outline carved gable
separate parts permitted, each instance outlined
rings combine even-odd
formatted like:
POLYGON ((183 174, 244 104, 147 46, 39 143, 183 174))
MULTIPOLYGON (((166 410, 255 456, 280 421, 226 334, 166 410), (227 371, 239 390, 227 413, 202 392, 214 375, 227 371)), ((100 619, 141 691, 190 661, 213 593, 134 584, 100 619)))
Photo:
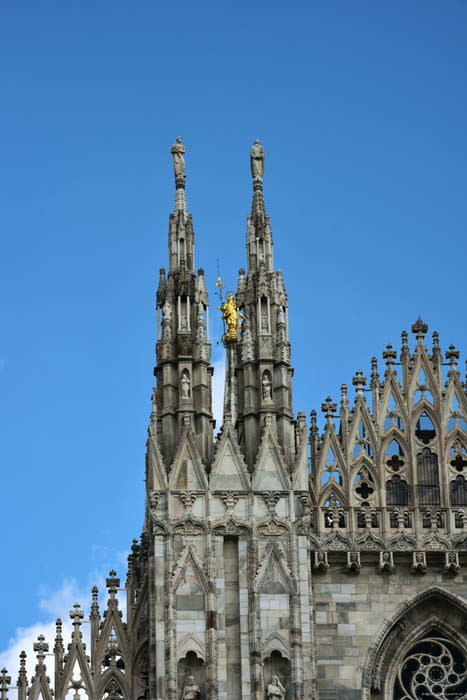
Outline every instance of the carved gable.
POLYGON ((252 488, 255 490, 289 490, 291 485, 289 476, 284 466, 283 458, 275 437, 271 428, 266 427, 261 444, 252 482, 252 488))

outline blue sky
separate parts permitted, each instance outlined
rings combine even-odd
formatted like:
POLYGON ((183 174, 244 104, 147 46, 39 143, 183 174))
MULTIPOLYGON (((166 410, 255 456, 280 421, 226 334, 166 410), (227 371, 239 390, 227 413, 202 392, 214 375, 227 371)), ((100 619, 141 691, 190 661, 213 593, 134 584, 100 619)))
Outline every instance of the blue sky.
MULTIPOLYGON (((1 234, 0 455, 3 472, 1 522, 3 561, 0 650, 6 650, 17 629, 48 622, 60 607, 52 604, 64 589, 81 594, 115 564, 123 579, 125 552, 140 532, 144 506, 144 452, 154 366, 155 294, 159 267, 167 264, 167 225, 174 198, 170 145, 181 134, 187 147, 187 195, 196 235, 196 265, 204 267, 213 306, 218 257, 226 286, 235 288, 238 269, 245 265, 245 226, 251 198, 249 147, 259 137, 266 152, 264 192, 274 238, 276 267, 282 267, 289 296, 295 411, 318 409, 328 393, 337 400, 340 386, 360 368, 368 375, 371 355, 380 356, 388 341, 399 348, 401 330, 409 328, 419 314, 439 334, 443 350, 452 342, 462 351, 467 345, 465 277, 466 239, 467 4, 463 1, 308 0, 304 2, 161 2, 6 0, 0 6, 0 61, 2 77, 0 204, 1 234)), ((221 337, 219 318, 212 321, 211 336, 221 337)), ((214 361, 221 362, 222 347, 213 344, 214 361)))

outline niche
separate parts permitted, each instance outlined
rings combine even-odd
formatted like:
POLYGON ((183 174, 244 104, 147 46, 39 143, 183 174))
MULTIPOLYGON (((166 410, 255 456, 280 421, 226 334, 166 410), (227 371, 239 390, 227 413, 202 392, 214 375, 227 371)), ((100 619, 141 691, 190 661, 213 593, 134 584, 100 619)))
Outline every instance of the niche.
POLYGON ((266 698, 268 695, 268 687, 271 683, 275 675, 285 690, 285 700, 290 700, 290 661, 275 649, 264 661, 263 668, 263 675, 265 694, 266 698))
POLYGON ((199 687, 200 693, 199 697, 204 699, 206 697, 205 678, 205 665, 203 660, 197 656, 195 651, 188 651, 186 656, 180 659, 177 664, 178 670, 178 690, 177 697, 181 700, 196 697, 189 693, 190 677, 193 676, 193 683, 199 687))
POLYGON ((191 394, 191 385, 189 372, 185 369, 182 373, 181 378, 181 398, 186 400, 190 398, 191 394))
POLYGON ((262 384, 261 388, 262 400, 266 402, 272 402, 272 381, 270 372, 268 370, 264 370, 262 377, 262 384))

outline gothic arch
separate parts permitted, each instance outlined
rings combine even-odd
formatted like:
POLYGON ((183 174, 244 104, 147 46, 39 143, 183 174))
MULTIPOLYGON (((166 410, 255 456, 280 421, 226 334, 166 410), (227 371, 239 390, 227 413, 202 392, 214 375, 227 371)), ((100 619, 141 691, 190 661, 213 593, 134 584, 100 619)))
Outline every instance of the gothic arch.
POLYGON ((436 432, 435 441, 440 442, 442 435, 442 426, 439 419, 439 414, 430 403, 425 400, 420 400, 417 404, 412 414, 410 422, 410 429, 413 434, 417 423, 422 413, 426 413, 432 422, 436 432))
POLYGON ((194 652, 198 658, 205 662, 206 662, 206 652, 204 646, 199 638, 194 634, 189 633, 185 635, 178 643, 176 653, 176 659, 177 663, 183 658, 185 658, 189 652, 194 652))
POLYGON ((96 691, 96 698, 102 698, 104 695, 111 681, 114 680, 124 697, 125 698, 130 698, 131 694, 128 685, 127 679, 123 673, 115 669, 107 669, 98 679, 96 691))
POLYGON ((448 591, 437 586, 433 586, 423 590, 404 602, 392 616, 386 620, 372 645, 370 646, 363 674, 363 700, 370 700, 377 697, 381 700, 392 700, 394 683, 398 667, 411 645, 420 640, 433 628, 458 644, 467 656, 467 639, 461 629, 467 612, 467 601, 448 591))
POLYGON ((319 505, 323 508, 326 501, 329 497, 331 493, 334 493, 336 497, 340 502, 341 505, 337 507, 344 507, 348 505, 348 500, 344 491, 342 487, 334 482, 328 483, 322 488, 321 495, 319 499, 319 505))
POLYGON ((389 446, 393 440, 397 442, 404 453, 404 457, 406 458, 406 463, 408 464, 410 457, 410 442, 402 432, 396 428, 393 427, 383 439, 381 443, 380 454, 380 459, 385 462, 386 455, 386 451, 389 446))
MULTIPOLYGON (((362 468, 366 469, 371 477, 372 481, 372 484, 374 492, 371 497, 374 499, 374 506, 376 507, 380 505, 382 488, 380 477, 373 463, 372 463, 367 459, 363 458, 358 460, 356 464, 353 465, 351 473, 350 484, 349 503, 358 507, 360 504, 355 497, 356 478, 359 474, 362 468)), ((360 478, 360 484, 366 480, 364 479, 360 478)), ((370 484, 371 480, 367 480, 370 484)))

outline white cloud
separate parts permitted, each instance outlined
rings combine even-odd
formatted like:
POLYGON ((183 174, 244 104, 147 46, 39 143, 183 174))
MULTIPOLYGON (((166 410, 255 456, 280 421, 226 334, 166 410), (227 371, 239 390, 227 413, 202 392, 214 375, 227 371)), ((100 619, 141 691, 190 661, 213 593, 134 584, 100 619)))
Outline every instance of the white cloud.
MULTIPOLYGON (((33 650, 33 646, 40 634, 44 635, 46 641, 49 645, 49 651, 46 657, 45 662, 52 689, 54 682, 54 660, 52 654, 56 632, 55 619, 60 618, 63 624, 62 631, 63 641, 65 648, 71 639, 72 626, 70 618, 70 611, 75 603, 79 603, 85 614, 84 621, 88 617, 91 603, 91 592, 92 586, 97 585, 99 589, 99 599, 101 616, 105 608, 107 599, 105 584, 106 572, 95 570, 88 575, 88 584, 81 587, 75 579, 65 578, 58 589, 52 590, 48 587, 42 586, 39 591, 40 598, 38 607, 42 614, 39 620, 30 626, 17 628, 6 649, 0 652, 0 668, 6 667, 12 680, 12 686, 16 685, 19 667, 19 653, 24 650, 27 655, 26 666, 29 683, 34 672, 36 663, 36 655, 33 650)), ((90 650, 90 625, 85 621, 81 627, 82 634, 88 650, 90 650)), ((126 598, 124 593, 118 592, 119 607, 126 619, 126 598)), ((126 559, 127 553, 121 553, 114 556, 114 560, 121 561, 126 559)), ((16 700, 17 694, 13 688, 9 693, 9 700, 16 700)), ((121 585, 124 586, 124 578, 121 578, 121 585)))

